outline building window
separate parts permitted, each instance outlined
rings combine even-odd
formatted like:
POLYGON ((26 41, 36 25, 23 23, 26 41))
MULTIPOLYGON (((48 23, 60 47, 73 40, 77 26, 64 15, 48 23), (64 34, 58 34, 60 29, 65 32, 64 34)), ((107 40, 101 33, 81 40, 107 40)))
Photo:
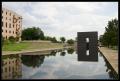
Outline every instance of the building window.
POLYGON ((14 30, 13 33, 14 35, 14 30))
POLYGON ((14 60, 11 62, 14 63, 14 60))
POLYGON ((2 25, 3 28, 3 22, 1 23, 2 25))
POLYGON ((7 64, 5 61, 4 64, 7 64))
POLYGON ((16 65, 17 63, 17 58, 16 60, 16 65))
POLYGON ((3 28, 2 31, 3 33, 3 28))
POLYGON ((11 28, 11 24, 9 22, 9 28, 11 28))
POLYGON ((7 72, 7 66, 5 69, 5 72, 7 72))
POLYGON ((14 25, 13 23, 13 27, 14 29, 14 25))
POLYGON ((7 40, 7 35, 6 38, 7 40))
POLYGON ((7 34, 7 29, 6 32, 7 34))
POLYGON ((7 16, 6 19, 7 21, 7 16))
POLYGON ((11 67, 9 67, 9 73, 11 71, 11 67))
POLYGON ((11 33, 11 31, 8 32, 11 33))
POLYGON ((6 29, 7 27, 7 21, 6 23, 6 29))
POLYGON ((6 14, 7 16, 7 11, 6 14))
POLYGON ((14 67, 12 69, 14 72, 14 67))

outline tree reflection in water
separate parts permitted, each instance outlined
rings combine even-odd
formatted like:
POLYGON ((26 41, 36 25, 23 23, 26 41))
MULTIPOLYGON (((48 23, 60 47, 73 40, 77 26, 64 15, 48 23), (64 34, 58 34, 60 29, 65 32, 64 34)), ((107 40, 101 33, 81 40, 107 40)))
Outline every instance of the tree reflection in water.
POLYGON ((63 50, 60 54, 60 56, 65 56, 66 54, 65 50, 64 52, 63 50))
POLYGON ((22 58, 22 63, 27 66, 35 68, 36 67, 42 66, 40 65, 44 62, 45 56, 43 55, 22 55, 21 60, 22 58))
POLYGON ((51 51, 50 55, 55 56, 56 56, 57 51, 51 51))
POLYGON ((51 53, 44 56, 50 57, 48 56, 56 56, 57 51, 53 50, 52 52, 51 50, 51 53))
POLYGON ((67 53, 69 54, 73 54, 74 50, 73 48, 69 48, 68 50, 67 48, 67 53))

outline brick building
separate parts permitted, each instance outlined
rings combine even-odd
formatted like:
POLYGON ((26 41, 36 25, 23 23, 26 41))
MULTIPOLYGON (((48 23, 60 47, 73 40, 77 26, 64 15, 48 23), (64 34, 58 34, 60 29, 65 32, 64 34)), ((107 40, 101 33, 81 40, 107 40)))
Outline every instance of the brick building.
POLYGON ((9 10, 5 8, 2 8, 2 37, 3 35, 4 39, 8 39, 10 36, 17 37, 18 37, 18 40, 21 41, 21 37, 22 23, 22 16, 18 15, 17 13, 12 11, 13 10, 9 10))

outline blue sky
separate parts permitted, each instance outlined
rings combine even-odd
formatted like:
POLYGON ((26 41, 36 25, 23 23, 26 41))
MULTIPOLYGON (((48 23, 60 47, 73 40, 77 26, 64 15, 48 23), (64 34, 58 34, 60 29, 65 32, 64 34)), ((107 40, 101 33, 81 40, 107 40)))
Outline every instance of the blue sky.
POLYGON ((39 27, 44 31, 45 35, 58 37, 56 38, 58 39, 62 36, 66 37, 68 39, 73 38, 73 39, 77 36, 77 32, 95 31, 98 31, 98 35, 102 35, 104 32, 107 25, 107 22, 112 19, 117 18, 118 20, 118 2, 2 2, 2 6, 6 8, 14 11, 23 16, 23 29, 25 28, 34 26, 39 27))

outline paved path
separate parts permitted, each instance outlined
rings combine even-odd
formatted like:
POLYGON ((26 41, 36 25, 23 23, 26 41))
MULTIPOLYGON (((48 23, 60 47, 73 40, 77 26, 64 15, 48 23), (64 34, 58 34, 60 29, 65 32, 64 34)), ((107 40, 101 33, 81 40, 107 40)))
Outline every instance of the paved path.
POLYGON ((117 73, 118 73, 118 51, 117 50, 113 50, 105 47, 99 47, 100 50, 109 62, 117 73))

